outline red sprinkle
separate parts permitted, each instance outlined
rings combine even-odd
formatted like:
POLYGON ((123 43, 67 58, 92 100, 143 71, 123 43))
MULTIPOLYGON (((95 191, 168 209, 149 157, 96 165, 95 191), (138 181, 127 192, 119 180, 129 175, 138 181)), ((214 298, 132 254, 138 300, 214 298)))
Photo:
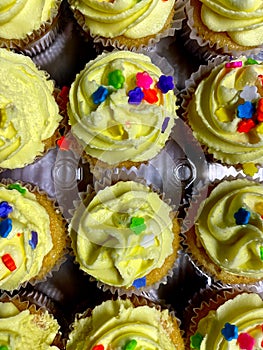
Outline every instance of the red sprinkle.
POLYGON ((62 136, 58 141, 57 139, 57 144, 61 150, 65 150, 65 151, 70 149, 70 143, 68 139, 64 136, 62 136))
POLYGON ((238 124, 237 131, 241 133, 242 132, 248 133, 251 129, 255 127, 256 124, 255 123, 252 119, 247 119, 249 120, 241 120, 238 124))
POLYGON ((95 346, 91 349, 94 350, 104 350, 104 346, 101 344, 95 346))
POLYGON ((157 90, 153 89, 143 89, 144 96, 143 99, 144 100, 151 104, 153 104, 157 102, 158 101, 157 90))
POLYGON ((14 271, 16 268, 16 267, 15 263, 13 259, 10 255, 11 254, 5 254, 2 256, 2 260, 4 264, 10 271, 14 271))

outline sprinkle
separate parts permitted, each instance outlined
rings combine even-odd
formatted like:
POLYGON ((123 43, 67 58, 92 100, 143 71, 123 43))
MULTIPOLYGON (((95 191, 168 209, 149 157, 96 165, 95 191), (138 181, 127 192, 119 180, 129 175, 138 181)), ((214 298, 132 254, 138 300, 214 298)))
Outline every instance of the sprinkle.
POLYGON ((162 133, 164 133, 168 125, 170 118, 171 117, 166 117, 163 122, 161 130, 162 133))
POLYGON ((62 101, 59 102, 59 104, 62 110, 66 110, 67 105, 68 101, 69 89, 69 87, 65 86, 63 86, 59 94, 59 98, 60 97, 62 101))
POLYGON ((242 67, 242 61, 235 61, 233 62, 227 62, 225 65, 226 68, 233 68, 242 67))
POLYGON ((138 217, 132 217, 131 220, 130 226, 129 226, 132 231, 137 235, 139 234, 146 229, 146 225, 144 223, 144 218, 138 217))
POLYGON ((256 340, 247 333, 242 333, 238 335, 237 342, 242 350, 253 350, 253 348, 255 344, 256 340))
POLYGON ((143 89, 143 93, 144 95, 143 100, 147 101, 148 103, 153 104, 157 102, 158 102, 157 90, 153 89, 143 89))
POLYGON ((37 232, 33 231, 31 231, 31 240, 28 241, 30 246, 31 246, 32 249, 35 249, 38 243, 38 236, 37 232))
POLYGON ((144 277, 136 279, 137 280, 134 280, 132 285, 136 288, 138 288, 145 287, 146 285, 146 278, 144 275, 144 277))
POLYGON ((9 350, 9 347, 5 345, 1 345, 0 348, 0 350, 9 350))
POLYGON ((138 72, 136 75, 136 85, 144 89, 149 89, 151 85, 153 82, 153 80, 147 72, 138 72))
POLYGON ((260 80, 261 84, 263 84, 263 75, 259 74, 261 75, 258 75, 258 79, 260 80))
POLYGON ((123 350, 133 350, 135 349, 137 345, 137 341, 134 339, 130 340, 123 348, 123 350))
POLYGON ((260 259, 263 260, 263 246, 260 246, 260 259))
POLYGON ((229 323, 225 323, 224 327, 221 331, 222 334, 227 341, 231 341, 231 340, 239 338, 238 337, 238 329, 236 325, 233 325, 229 323))
POLYGON ((258 91, 257 87, 255 86, 245 86, 241 93, 240 92, 240 97, 244 99, 246 101, 252 101, 258 99, 260 96, 257 91, 258 91))
POLYGON ((3 200, 0 204, 0 218, 6 218, 13 210, 12 206, 9 205, 8 202, 4 201, 3 200))
POLYGON ((100 86, 92 95, 93 102, 96 104, 103 103, 101 102, 105 101, 109 93, 109 90, 103 86, 100 86))
POLYGON ((240 118, 248 119, 252 118, 253 115, 255 111, 255 107, 250 101, 246 101, 242 104, 238 105, 237 110, 237 117, 240 118))
POLYGON ((250 162, 249 163, 245 163, 242 165, 243 171, 245 174, 246 175, 251 176, 251 177, 255 175, 258 171, 258 169, 256 165, 254 163, 250 162))
POLYGON ((4 254, 2 257, 2 261, 7 268, 11 271, 14 271, 16 268, 16 266, 14 261, 10 254, 4 254))
POLYGON ((2 238, 6 238, 11 231, 12 229, 12 220, 9 218, 7 218, 0 222, 0 235, 2 238))
POLYGON ((60 149, 60 150, 65 151, 69 150, 70 148, 70 141, 64 136, 62 136, 58 141, 57 139, 57 144, 60 149))
POLYGON ((118 89, 122 88, 124 83, 125 79, 124 75, 123 75, 121 70, 117 69, 108 74, 108 84, 112 86, 117 89, 118 89))
POLYGON ((23 196, 26 192, 26 189, 24 188, 19 184, 9 184, 7 188, 11 190, 15 189, 16 190, 22 194, 23 196))
POLYGON ((256 126, 256 129, 257 133, 262 134, 263 134, 263 123, 262 122, 256 126))
POLYGON ((241 133, 243 132, 248 133, 251 129, 255 127, 256 124, 255 123, 252 119, 247 119, 249 120, 241 120, 238 124, 237 131, 241 133))
POLYGON ((249 65, 258 64, 258 62, 256 60, 249 57, 245 62, 245 65, 249 65))
POLYGON ((170 76, 161 75, 157 84, 157 86, 164 94, 168 92, 169 90, 173 90, 174 88, 173 78, 174 77, 170 76))
POLYGON ((128 93, 129 99, 128 98, 128 103, 132 104, 136 104, 136 105, 140 104, 144 96, 144 94, 140 88, 138 87, 137 87, 134 89, 129 91, 128 93))
POLYGON ((190 338, 190 346, 192 349, 196 349, 198 350, 200 349, 203 338, 203 336, 199 333, 198 332, 196 333, 192 336, 190 338))
POLYGON ((251 215, 249 211, 248 211, 244 208, 239 208, 237 212, 234 215, 235 220, 237 225, 243 225, 248 224, 249 220, 251 215))
POLYGON ((96 345, 91 349, 94 350, 104 350, 104 346, 101 344, 97 345, 96 345))

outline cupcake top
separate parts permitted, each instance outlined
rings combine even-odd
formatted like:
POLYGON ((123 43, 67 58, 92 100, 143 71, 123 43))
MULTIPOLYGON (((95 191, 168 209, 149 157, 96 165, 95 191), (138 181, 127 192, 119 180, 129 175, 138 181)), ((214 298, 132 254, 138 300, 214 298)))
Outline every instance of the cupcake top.
POLYGON ((182 342, 174 343, 172 334, 177 326, 170 316, 168 310, 161 310, 145 305, 134 306, 130 300, 124 300, 118 299, 116 300, 109 300, 94 308, 91 314, 75 320, 72 331, 69 336, 69 339, 66 346, 66 350, 78 350, 86 348, 93 349, 136 349, 162 349, 171 350, 184 348, 182 342))
POLYGON ((216 350, 223 349, 236 350, 247 349, 254 350, 262 348, 263 334, 262 328, 263 316, 263 303, 261 297, 255 293, 242 293, 226 301, 215 310, 209 311, 207 315, 200 319, 197 326, 196 333, 191 338, 191 349, 202 350, 216 350))
POLYGON ((203 3, 201 13, 203 23, 211 30, 217 32, 227 32, 228 36, 236 43, 243 46, 258 46, 263 44, 263 4, 261 0, 244 0, 240 1, 224 0, 199 0, 203 3))
POLYGON ((216 186, 209 195, 207 199, 201 205, 195 225, 195 231, 205 251, 214 263, 224 271, 231 275, 235 275, 247 277, 254 279, 259 279, 263 277, 263 186, 259 183, 245 179, 239 179, 230 181, 223 181, 216 186))
POLYGON ((104 1, 92 0, 82 0, 78 1, 74 0, 69 0, 72 9, 80 11, 85 16, 85 25, 92 35, 97 35, 109 38, 113 38, 122 35, 127 38, 136 39, 155 34, 162 30, 175 4, 176 0, 168 0, 164 1, 154 0, 143 0, 139 1, 129 0, 122 1, 118 0, 112 1, 108 0, 104 1))
POLYGON ((12 301, 8 302, 0 302, 0 348, 4 350, 13 349, 15 350, 24 348, 33 349, 50 349, 54 350, 59 348, 52 344, 59 330, 60 326, 53 316, 46 311, 42 311, 39 313, 31 313, 29 309, 20 310, 12 301))
POLYGON ((61 2, 61 0, 19 0, 21 1, 13 0, 5 0, 1 1, 0 8, 0 39, 25 39, 27 35, 32 34, 33 31, 39 29, 42 24, 52 17, 53 13, 52 12, 57 8, 57 4, 61 2))
POLYGON ((131 286, 144 287, 146 283, 146 275, 155 269, 161 267, 164 263, 166 258, 173 253, 173 242, 174 238, 173 227, 173 222, 170 216, 171 208, 154 192, 148 186, 132 181, 120 181, 114 185, 106 187, 98 192, 88 204, 81 204, 76 210, 70 224, 70 232, 74 252, 81 269, 105 284, 117 287, 127 288, 131 286))
POLYGON ((62 118, 59 114, 59 109, 57 104, 53 95, 54 85, 52 81, 47 79, 45 72, 38 70, 31 59, 23 55, 14 53, 5 49, 0 49, 0 76, 1 80, 0 95, 0 167, 12 169, 22 167, 33 162, 37 156, 41 155, 45 148, 45 141, 53 135, 59 124, 59 122, 62 118))
POLYGON ((50 221, 48 213, 43 206, 38 203, 35 195, 20 185, 14 183, 7 185, 0 184, 0 250, 1 254, 0 263, 0 288, 4 290, 11 290, 15 289, 25 282, 36 276, 42 267, 43 259, 52 248, 52 239, 50 231, 50 221))
POLYGON ((208 152, 213 154, 214 158, 228 164, 234 165, 248 163, 259 164, 263 164, 263 132, 262 115, 263 91, 262 86, 263 68, 263 64, 250 58, 242 57, 234 61, 226 61, 216 64, 205 76, 200 73, 195 91, 186 112, 186 116, 196 138, 204 145, 208 148, 208 152))
POLYGON ((145 161, 155 156, 165 145, 176 117, 176 99, 173 91, 174 85, 172 77, 163 75, 160 69, 152 63, 149 57, 142 54, 126 51, 116 51, 111 53, 101 55, 87 64, 85 68, 78 74, 71 86, 69 94, 68 113, 73 134, 80 142, 87 154, 109 164, 114 164, 129 160, 135 162, 145 161))

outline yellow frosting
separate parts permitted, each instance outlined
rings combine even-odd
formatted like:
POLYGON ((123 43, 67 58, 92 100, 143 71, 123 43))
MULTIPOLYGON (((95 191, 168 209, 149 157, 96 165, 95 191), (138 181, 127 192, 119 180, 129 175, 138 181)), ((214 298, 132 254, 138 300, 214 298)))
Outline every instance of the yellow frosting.
POLYGON ((26 193, 22 193, 17 190, 0 185, 0 208, 3 202, 7 202, 12 209, 7 218, 3 217, 0 218, 0 231, 1 233, 4 220, 11 219, 11 230, 6 238, 1 235, 0 240, 0 288, 6 290, 13 290, 20 286, 23 282, 27 281, 36 276, 42 267, 43 259, 47 253, 52 249, 52 240, 50 232, 50 225, 49 216, 45 209, 38 203, 34 194, 23 188, 22 189, 26 193), (16 268, 12 270, 3 262, 7 253, 13 259, 16 268), (32 238, 32 231, 37 232, 37 244, 31 244, 32 238))
POLYGON ((132 340, 137 342, 136 349, 145 349, 150 350, 161 349, 170 350, 179 349, 171 340, 170 336, 174 326, 169 316, 168 310, 159 311, 148 306, 142 306, 134 307, 132 303, 128 300, 122 300, 118 299, 115 301, 109 300, 94 308, 90 317, 84 317, 75 321, 73 325, 73 330, 70 335, 66 348, 68 350, 73 350, 91 349, 96 345, 103 345, 105 349, 123 349, 132 340))
POLYGON ((55 319, 46 311, 39 314, 31 314, 29 310, 20 311, 12 302, 0 302, 0 347, 5 346, 9 349, 15 350, 28 349, 44 350, 51 349, 60 349, 57 347, 51 345, 60 327, 55 319))
POLYGON ((98 35, 111 38, 122 35, 128 38, 136 39, 155 34, 162 30, 175 4, 175 0, 168 0, 164 1, 160 0, 143 0, 139 1, 135 0, 118 0, 112 1, 108 0, 104 1, 94 0, 82 0, 78 1, 74 0, 70 0, 71 7, 80 11, 85 17, 85 23, 92 35, 98 35))
POLYGON ((81 269, 103 282, 109 285, 120 287, 130 287, 136 279, 141 278, 154 269, 162 266, 166 257, 172 253, 172 244, 174 236, 172 230, 172 221, 169 215, 171 210, 167 204, 161 200, 157 194, 151 191, 149 187, 132 181, 123 182, 121 181, 98 192, 88 206, 80 205, 73 217, 70 227, 70 233, 75 254, 81 269), (141 233, 137 234, 129 227, 133 218, 143 218, 145 227, 141 233))
POLYGON ((217 32, 226 31, 233 41, 244 46, 257 46, 263 44, 263 4, 261 0, 244 0, 240 1, 236 0, 201 0, 203 4, 201 14, 204 24, 211 30, 217 32))
POLYGON ((136 74, 146 72, 153 78, 152 88, 157 82, 162 74, 159 68, 153 64, 148 56, 128 51, 115 51, 115 52, 102 55, 93 61, 89 62, 86 66, 77 76, 70 89, 69 97, 68 112, 73 133, 77 138, 88 154, 109 164, 113 164, 128 160, 137 162, 147 160, 154 157, 165 145, 176 117, 175 106, 176 99, 172 89, 163 95, 158 88, 158 102, 153 104, 143 101, 138 105, 128 103, 128 92, 136 87, 136 74), (116 70, 120 70, 125 78, 123 86, 118 89, 108 85, 108 74, 116 70), (93 103, 92 94, 101 86, 107 87, 110 92, 106 99, 100 104, 93 103), (165 130, 161 129, 166 118, 170 118, 165 130))
POLYGON ((255 344, 253 349, 262 349, 263 331, 262 333, 263 315, 263 302, 259 295, 252 293, 243 293, 227 301, 214 311, 210 311, 207 316, 203 318, 199 321, 197 331, 203 338, 200 346, 197 350, 217 350, 221 349, 236 350, 245 349, 242 340, 238 340, 235 338, 231 340, 227 340, 222 334, 220 330, 224 329, 226 322, 237 327, 237 336, 243 333, 254 339, 255 344))
POLYGON ((263 277, 263 218, 263 185, 258 183, 244 179, 229 181, 224 181, 217 186, 203 203, 198 216, 195 227, 196 233, 200 239, 203 246, 207 253, 214 262, 224 270, 232 274, 258 278, 263 277), (251 214, 248 223, 236 223, 235 215, 241 207, 251 214))
POLYGON ((33 162, 36 156, 40 155, 44 150, 44 141, 53 135, 61 119, 58 107, 52 94, 54 87, 52 80, 48 80, 46 75, 43 71, 39 71, 31 59, 25 56, 11 52, 5 49, 0 49, 0 76, 1 80, 0 91, 0 167, 11 169, 21 167, 33 162))
POLYGON ((40 28, 41 24, 48 20, 50 18, 52 11, 55 7, 57 0, 1 0, 0 7, 0 38, 9 39, 24 39, 27 35, 40 28))
POLYGON ((248 163, 263 163, 263 134, 261 130, 262 122, 257 123, 249 132, 238 132, 238 126, 242 119, 237 116, 237 109, 243 104, 250 99, 256 110, 259 101, 263 96, 262 84, 260 76, 263 74, 263 64, 245 64, 246 58, 236 60, 243 62, 242 67, 230 68, 225 67, 226 61, 212 69, 211 73, 199 83, 189 107, 187 116, 190 124, 197 139, 208 147, 208 151, 213 154, 215 158, 229 164, 248 163), (252 98, 248 97, 248 92, 252 94, 252 98))

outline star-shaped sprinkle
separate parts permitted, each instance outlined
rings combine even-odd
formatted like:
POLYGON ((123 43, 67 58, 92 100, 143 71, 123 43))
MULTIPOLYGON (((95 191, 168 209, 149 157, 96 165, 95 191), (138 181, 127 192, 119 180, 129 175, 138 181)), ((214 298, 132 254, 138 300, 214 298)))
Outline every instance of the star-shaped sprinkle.
POLYGON ((144 96, 144 94, 140 87, 136 87, 128 92, 129 100, 128 98, 128 103, 137 105, 140 104, 144 96))
POLYGON ((249 220, 251 215, 249 211, 248 211, 244 208, 239 208, 237 212, 234 215, 235 220, 237 225, 243 225, 248 224, 249 220))
POLYGON ((108 74, 108 84, 112 86, 117 89, 118 89, 122 88, 125 80, 125 78, 121 70, 117 69, 108 74))
POLYGON ((133 350, 135 349, 137 345, 137 341, 134 339, 131 340, 125 344, 125 347, 124 345, 123 350, 133 350))
POLYGON ((190 345, 192 349, 194 349, 199 350, 203 339, 203 336, 199 333, 198 332, 196 333, 192 336, 190 338, 190 345))
POLYGON ((256 125, 253 119, 243 119, 238 123, 237 130, 238 132, 243 133, 241 132, 247 133, 256 126, 256 125))
POLYGON ((104 350, 104 346, 101 344, 97 344, 99 345, 95 345, 92 349, 93 350, 104 350))
POLYGON ((144 222, 144 218, 140 217, 132 217, 131 220, 130 226, 129 226, 132 231, 137 235, 139 234, 146 229, 146 226, 144 222))
POLYGON ((157 87, 161 90, 163 94, 167 93, 169 91, 174 89, 174 85, 173 78, 174 77, 170 76, 161 75, 158 82, 157 83, 157 87))
POLYGON ((153 82, 153 80, 147 72, 138 72, 136 75, 136 85, 144 89, 149 89, 151 85, 153 82))
POLYGON ((144 96, 143 99, 144 100, 151 104, 153 104, 159 101, 158 100, 157 90, 153 89, 143 89, 144 96))
POLYGON ((258 99, 260 96, 257 91, 258 91, 256 86, 247 86, 249 85, 245 86, 241 93, 240 92, 240 97, 244 99, 246 101, 252 101, 258 99))
POLYGON ((138 288, 145 287, 146 285, 146 277, 141 277, 143 278, 139 278, 135 280, 134 281, 132 285, 133 286, 136 288, 138 288))
POLYGON ((227 341, 231 341, 231 340, 239 338, 238 337, 238 329, 236 325, 233 325, 229 323, 225 323, 224 327, 221 331, 222 334, 227 341))
POLYGON ((258 172, 258 168, 257 167, 254 163, 250 162, 249 163, 245 163, 242 165, 243 171, 246 175, 251 176, 251 177, 258 172))
POLYGON ((253 350, 254 346, 256 342, 254 338, 247 333, 242 333, 238 335, 237 342, 242 350, 253 350))
POLYGON ((237 110, 237 117, 239 118, 243 118, 248 119, 252 118, 252 117, 255 112, 255 107, 250 101, 246 101, 242 104, 238 105, 237 110))
POLYGON ((95 104, 99 104, 105 101, 108 95, 109 95, 109 91, 106 87, 102 86, 100 86, 92 95, 92 99, 94 103, 95 104))
POLYGON ((0 218, 6 218, 13 210, 12 206, 9 205, 7 201, 2 201, 0 204, 0 218))

